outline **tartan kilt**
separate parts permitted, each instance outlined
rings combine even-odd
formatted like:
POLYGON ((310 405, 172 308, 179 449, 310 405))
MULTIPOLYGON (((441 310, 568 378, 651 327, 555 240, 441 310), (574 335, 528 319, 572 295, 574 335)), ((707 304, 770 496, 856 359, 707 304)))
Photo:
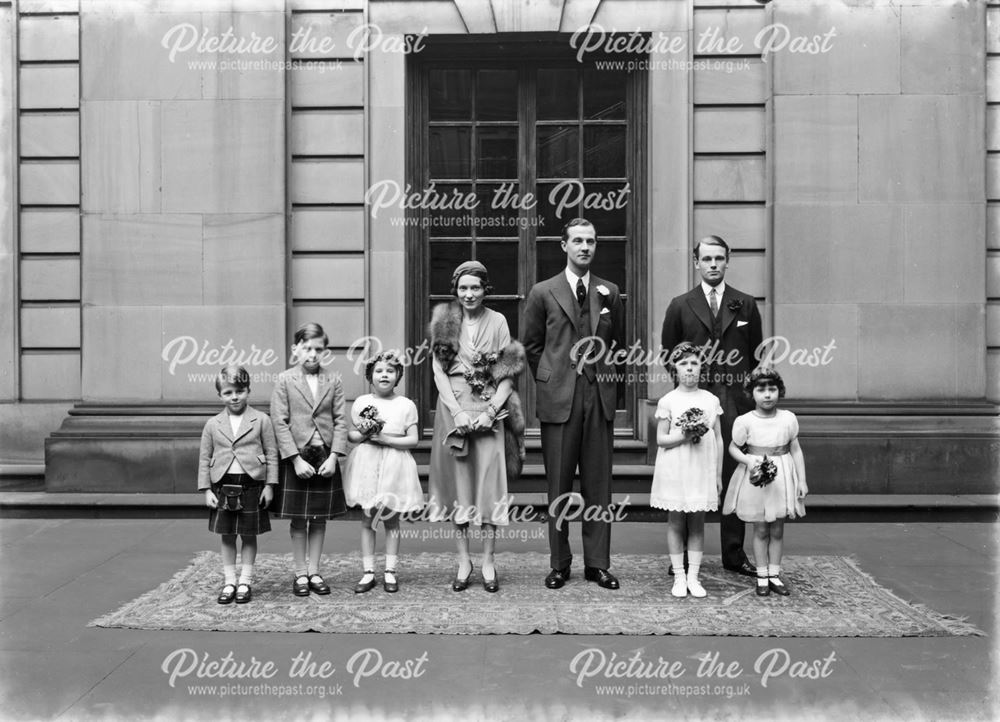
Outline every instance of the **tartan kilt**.
POLYGON ((213 492, 222 503, 221 485, 240 483, 243 487, 241 499, 244 508, 240 511, 230 511, 222 509, 210 509, 208 524, 210 532, 224 535, 233 534, 251 536, 269 532, 271 528, 268 509, 259 508, 260 493, 266 483, 257 481, 244 474, 236 475, 226 474, 220 482, 211 486, 213 492))
MULTIPOLYGON (((272 508, 277 516, 287 519, 329 519, 346 514, 346 505, 339 462, 334 476, 328 478, 315 475, 309 479, 302 479, 297 476, 291 459, 281 461, 281 477, 272 508)), ((311 448, 303 449, 300 455, 317 469, 330 454, 329 448, 324 446, 321 454, 313 452, 311 448)))

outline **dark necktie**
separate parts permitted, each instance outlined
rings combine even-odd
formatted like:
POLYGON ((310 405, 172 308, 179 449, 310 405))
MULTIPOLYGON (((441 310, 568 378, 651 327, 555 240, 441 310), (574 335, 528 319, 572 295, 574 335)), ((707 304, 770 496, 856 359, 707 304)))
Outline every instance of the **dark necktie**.
POLYGON ((586 300, 587 295, 587 291, 582 280, 583 279, 578 279, 576 287, 576 295, 579 306, 583 306, 586 300))
POLYGON ((717 316, 719 308, 718 303, 718 296, 716 288, 712 288, 709 295, 710 303, 710 307, 713 317, 717 316))

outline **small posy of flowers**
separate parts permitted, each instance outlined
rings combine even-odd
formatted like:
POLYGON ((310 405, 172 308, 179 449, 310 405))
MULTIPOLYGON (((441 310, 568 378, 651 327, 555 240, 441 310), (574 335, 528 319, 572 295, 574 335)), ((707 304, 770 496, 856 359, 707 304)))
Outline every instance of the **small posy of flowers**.
POLYGON ((693 407, 682 413, 677 420, 677 425, 685 435, 694 444, 700 443, 701 437, 708 432, 709 428, 705 414, 703 410, 697 407, 693 407))
POLYGON ((773 461, 765 455, 760 463, 754 466, 750 473, 750 483, 755 486, 759 487, 763 487, 771 483, 775 478, 777 474, 777 468, 773 461))
POLYGON ((362 410, 359 415, 360 419, 356 425, 359 432, 367 436, 371 436, 378 433, 383 429, 385 422, 378 415, 378 411, 375 406, 369 405, 362 410))
POLYGON ((732 300, 728 302, 727 307, 730 311, 737 312, 742 308, 743 304, 742 300, 737 298, 732 300))
POLYGON ((472 368, 464 371, 464 377, 469 386, 482 400, 487 401, 492 397, 495 384, 492 374, 492 368, 498 360, 498 354, 494 352, 486 353, 479 352, 472 359, 472 368))

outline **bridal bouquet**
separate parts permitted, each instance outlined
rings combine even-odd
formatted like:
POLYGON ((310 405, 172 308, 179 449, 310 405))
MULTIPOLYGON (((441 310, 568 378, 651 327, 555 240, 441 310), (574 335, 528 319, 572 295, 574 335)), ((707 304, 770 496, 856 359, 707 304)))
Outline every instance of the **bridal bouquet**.
POLYGON ((750 483, 755 486, 759 487, 763 487, 770 483, 775 479, 777 472, 777 468, 773 461, 765 455, 762 461, 753 468, 750 473, 750 483))
POLYGON ((495 384, 492 374, 492 368, 498 360, 498 354, 494 352, 484 354, 480 352, 475 355, 472 360, 472 368, 464 371, 464 378, 474 392, 484 401, 488 401, 492 396, 492 388, 495 384))
POLYGON ((686 437, 690 438, 693 444, 700 444, 701 437, 710 430, 703 410, 697 407, 693 407, 682 413, 678 418, 676 423, 686 437))
POLYGON ((370 436, 380 432, 384 426, 385 422, 378 415, 378 411, 375 406, 369 405, 360 412, 360 419, 356 425, 359 432, 366 436, 370 436))

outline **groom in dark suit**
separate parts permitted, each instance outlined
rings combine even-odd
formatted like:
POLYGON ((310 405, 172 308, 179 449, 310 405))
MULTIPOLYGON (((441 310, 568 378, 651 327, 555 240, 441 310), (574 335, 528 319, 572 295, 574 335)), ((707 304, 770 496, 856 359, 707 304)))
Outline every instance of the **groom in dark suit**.
MULTIPOLYGON (((743 381, 756 364, 755 353, 762 341, 761 318, 754 298, 726 284, 724 279, 729 258, 729 247, 719 236, 707 236, 699 241, 694 250, 694 265, 701 278, 700 284, 690 291, 674 298, 669 304, 662 327, 661 344, 664 354, 668 354, 679 342, 686 341, 705 348, 706 354, 699 386, 710 391, 720 399, 723 411, 720 421, 724 447, 722 477, 722 500, 724 498, 737 463, 728 453, 734 418, 753 409, 753 404, 743 391, 743 381)), ((756 576, 755 567, 750 564, 744 551, 744 523, 734 514, 721 516, 720 525, 722 560, 725 569, 749 576, 756 576)))
POLYGON ((523 341, 537 390, 537 414, 541 423, 541 440, 548 487, 550 563, 551 571, 544 581, 549 589, 560 589, 569 577, 572 558, 566 521, 559 523, 579 465, 580 491, 586 508, 583 518, 584 578, 608 589, 619 589, 619 581, 610 572, 610 518, 613 435, 617 385, 615 368, 606 362, 605 353, 625 346, 625 314, 618 287, 589 273, 597 248, 596 230, 589 221, 576 217, 563 228, 561 246, 567 257, 567 267, 554 277, 534 285, 526 301, 523 341))

